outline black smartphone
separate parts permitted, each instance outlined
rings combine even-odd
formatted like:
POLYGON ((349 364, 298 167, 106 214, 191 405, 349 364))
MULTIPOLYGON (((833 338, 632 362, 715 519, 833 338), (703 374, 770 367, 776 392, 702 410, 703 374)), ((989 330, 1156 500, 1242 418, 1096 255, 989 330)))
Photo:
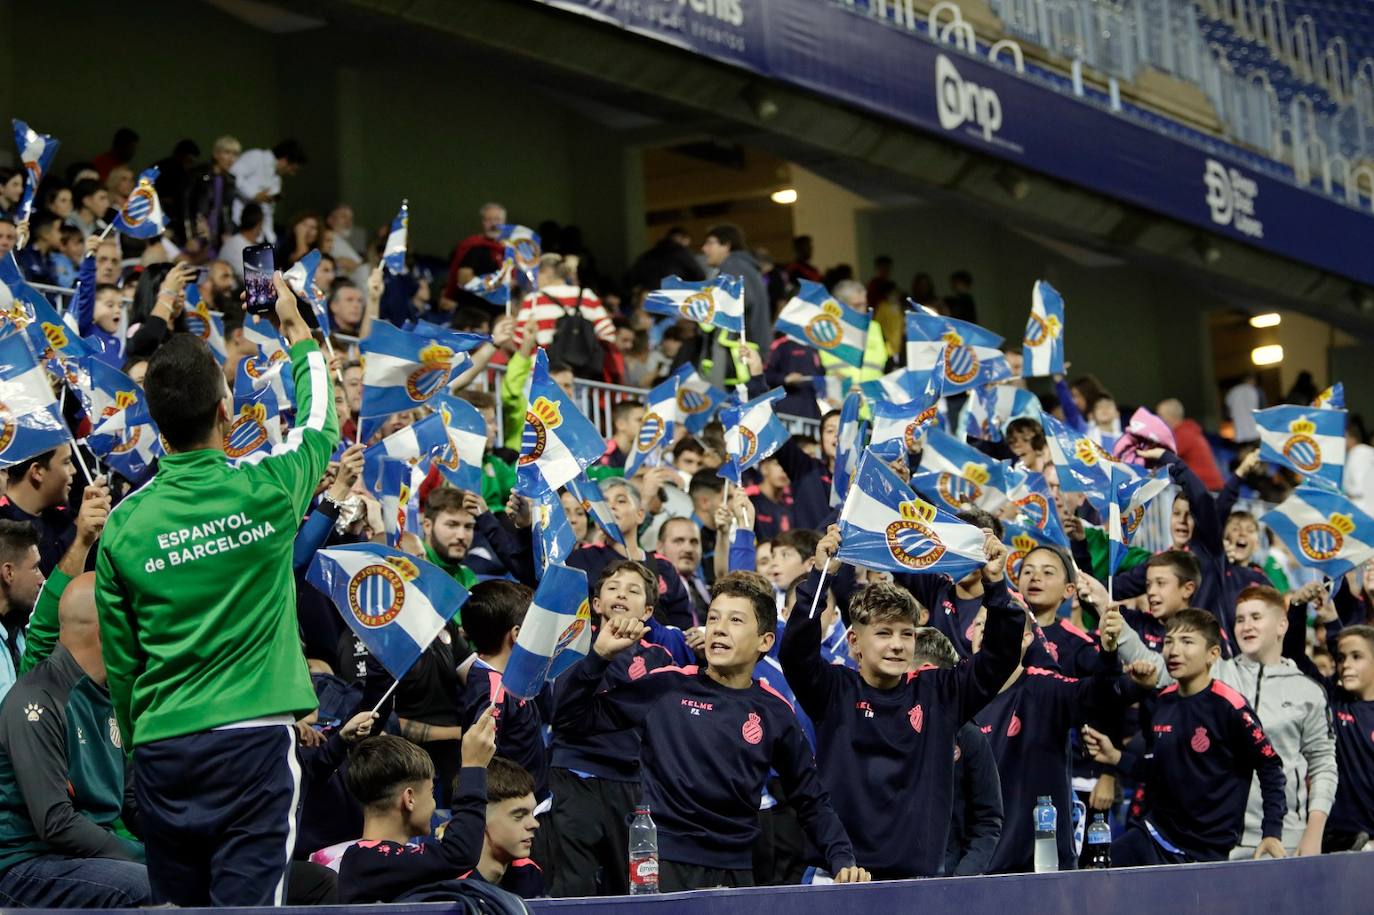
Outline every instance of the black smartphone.
POLYGON ((246 247, 243 252, 243 274, 245 283, 247 311, 253 314, 262 314, 270 311, 276 305, 277 295, 273 282, 273 276, 275 269, 273 246, 268 243, 246 247))

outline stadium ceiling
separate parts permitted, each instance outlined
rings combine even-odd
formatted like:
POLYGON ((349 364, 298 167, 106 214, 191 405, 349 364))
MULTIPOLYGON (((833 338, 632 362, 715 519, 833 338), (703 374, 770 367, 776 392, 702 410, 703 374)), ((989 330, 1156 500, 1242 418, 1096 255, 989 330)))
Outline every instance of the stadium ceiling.
POLYGON ((1182 276, 1242 309, 1258 301, 1308 314, 1368 341, 1374 341, 1374 290, 1344 278, 956 146, 936 137, 660 43, 525 0, 276 0, 272 5, 365 36, 370 43, 402 44, 411 53, 462 54, 466 60, 491 62, 492 86, 481 89, 490 96, 511 73, 542 88, 608 130, 620 144, 655 146, 715 140, 764 148, 878 203, 903 203, 918 199, 945 199, 1021 230, 1109 258, 1125 258, 1182 276))

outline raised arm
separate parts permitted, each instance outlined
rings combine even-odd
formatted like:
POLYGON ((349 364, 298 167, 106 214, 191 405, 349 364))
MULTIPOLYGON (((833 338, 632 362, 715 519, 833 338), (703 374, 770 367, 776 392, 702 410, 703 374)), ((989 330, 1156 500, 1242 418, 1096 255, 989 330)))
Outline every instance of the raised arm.
POLYGON ((816 567, 796 589, 796 600, 783 634, 778 656, 786 679, 806 714, 816 720, 827 714, 838 678, 846 675, 845 671, 827 663, 821 658, 821 613, 811 615, 810 610, 820 584, 821 569, 829 563, 832 569, 840 564, 832 559, 839 547, 838 529, 833 525, 817 546, 815 557, 816 567))

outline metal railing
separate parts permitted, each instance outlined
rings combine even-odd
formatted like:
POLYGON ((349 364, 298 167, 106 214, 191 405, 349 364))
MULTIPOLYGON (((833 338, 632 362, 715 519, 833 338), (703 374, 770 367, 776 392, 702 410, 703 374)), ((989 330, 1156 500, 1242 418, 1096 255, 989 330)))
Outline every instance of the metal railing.
MULTIPOLYGON (((956 2, 936 3, 922 22, 909 0, 828 0, 833 3, 972 54, 984 55, 997 66, 1009 66, 1001 51, 1012 50, 1010 66, 1023 76, 1064 92, 1063 78, 1026 69, 1017 41, 1038 45, 1065 62, 1072 92, 1084 97, 1083 71, 1086 66, 1106 76, 1108 109, 1120 113, 1120 83, 1133 81, 1146 68, 1157 70, 1200 88, 1218 114, 1223 139, 1256 151, 1276 163, 1291 165, 1293 175, 1282 175, 1303 187, 1315 188, 1353 207, 1374 209, 1374 58, 1351 62, 1346 41, 1336 36, 1320 47, 1314 20, 1309 14, 1290 21, 1281 0, 987 0, 1002 23, 1004 35, 981 48, 956 2), (1206 40, 1199 14, 1232 30, 1238 39, 1267 46, 1274 65, 1285 69, 1311 89, 1296 92, 1285 102, 1259 61, 1236 68, 1222 42, 1206 40)), ((1284 96, 1292 84, 1285 80, 1284 96)))

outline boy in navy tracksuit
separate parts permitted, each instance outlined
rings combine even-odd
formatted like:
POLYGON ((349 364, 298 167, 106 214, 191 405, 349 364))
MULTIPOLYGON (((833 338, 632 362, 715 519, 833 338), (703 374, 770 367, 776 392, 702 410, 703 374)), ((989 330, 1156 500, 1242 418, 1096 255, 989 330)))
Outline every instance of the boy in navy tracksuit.
POLYGON ((415 836, 428 837, 436 805, 432 788, 434 765, 424 750, 402 738, 382 734, 360 743, 351 756, 347 780, 349 789, 365 809, 362 839, 344 852, 339 865, 339 901, 343 904, 389 902, 417 887, 452 878, 476 867, 482 856, 487 809, 486 768, 495 750, 494 716, 485 711, 479 721, 465 732, 462 742, 462 767, 452 806, 453 815, 440 842, 427 838, 419 844, 409 844, 415 836))
POLYGON ((928 668, 911 673, 919 608, 905 588, 883 582, 867 585, 851 600, 850 652, 858 659, 859 671, 825 663, 820 654, 820 619, 807 613, 817 588, 821 571, 840 548, 838 528, 832 526, 815 550, 816 571, 798 588, 796 606, 789 618, 780 653, 785 676, 816 728, 818 763, 823 782, 854 844, 858 862, 881 880, 942 874, 952 806, 954 741, 960 726, 991 700, 1017 665, 1025 610, 1011 600, 1004 578, 1005 548, 990 535, 987 540, 988 562, 983 568, 989 617, 986 649, 968 663, 946 670, 928 668))
MULTIPOLYGON (((1146 692, 1134 679, 1154 685, 1154 669, 1144 664, 1123 678, 1116 652, 1116 638, 1125 624, 1118 612, 1110 611, 1103 616, 1101 662, 1091 678, 1078 680, 1044 668, 1018 666, 997 696, 974 718, 991 743, 1002 783, 1004 818, 1002 836, 988 869, 992 873, 1030 872, 1033 864, 1033 813, 1038 797, 1049 794, 1057 810, 1059 868, 1076 868, 1071 810, 1072 802, 1069 766, 1069 737, 1071 729, 1089 719, 1117 715, 1146 692)), ((1065 591, 1068 575, 1061 569, 1052 580, 1047 570, 1040 570, 1035 580, 1043 590, 1065 591)), ((1033 645, 1032 620, 1027 616, 1022 642, 1023 653, 1033 645)), ((981 624, 974 631, 975 649, 983 640, 981 624)))
POLYGON ((806 453, 796 441, 789 438, 774 456, 790 481, 790 487, 793 499, 792 514, 796 527, 823 531, 827 517, 831 514, 830 496, 833 474, 833 465, 840 418, 840 410, 832 410, 822 418, 820 429, 820 447, 822 456, 819 460, 806 453))
POLYGON ((490 580, 476 584, 463 608, 463 629, 477 655, 469 670, 458 699, 459 723, 465 730, 473 725, 489 706, 495 706, 496 743, 498 755, 517 763, 534 777, 536 798, 541 802, 549 796, 547 754, 543 738, 544 717, 539 706, 546 696, 528 700, 509 695, 502 685, 502 675, 515 641, 517 628, 522 624, 532 596, 529 587, 506 581, 490 580))
POLYGON ((1337 791, 1323 837, 1323 853, 1362 849, 1374 835, 1374 627, 1362 624, 1345 626, 1325 609, 1317 621, 1326 624, 1328 645, 1337 665, 1334 678, 1323 677, 1303 651, 1297 660, 1301 669, 1326 686, 1334 726, 1339 777, 1337 791))
POLYGON ((1162 652, 1168 622, 1174 615, 1190 606, 1201 585, 1202 573, 1201 567, 1194 554, 1180 550, 1168 550, 1153 555, 1140 567, 1148 609, 1144 612, 1129 608, 1121 610, 1127 623, 1140 637, 1143 643, 1153 651, 1162 652))
POLYGON ((1114 867, 1225 860, 1240 839, 1252 780, 1257 774, 1264 808, 1262 836, 1254 857, 1283 857, 1282 828, 1285 809, 1285 780, 1282 763, 1245 698, 1210 675, 1221 651, 1221 626, 1207 610, 1187 609, 1170 619, 1164 647, 1165 665, 1177 682, 1160 692, 1150 707, 1142 707, 1141 724, 1144 738, 1119 751, 1106 736, 1086 728, 1083 742, 1096 759, 1145 784, 1146 814, 1111 844, 1114 867))
POLYGON ((660 855, 659 887, 666 892, 710 886, 753 886, 752 847, 757 835, 761 791, 771 769, 775 770, 806 831, 839 883, 867 881, 869 873, 855 865, 854 851, 820 781, 805 736, 786 702, 752 679, 753 670, 775 639, 776 607, 771 585, 751 572, 733 572, 715 581, 705 631, 706 668, 666 668, 598 693, 612 659, 638 643, 646 630, 642 622, 624 614, 604 623, 590 654, 565 674, 555 726, 605 732, 641 727, 644 795, 657 825, 660 855))
MULTIPOLYGON (((629 819, 641 798, 639 733, 633 728, 593 734, 577 728, 555 727, 553 734, 550 777, 553 800, 550 825, 555 836, 552 896, 625 895, 628 891, 626 864, 629 819)), ((648 622, 657 599, 656 577, 644 564, 618 559, 603 569, 592 608, 603 621, 624 615, 648 622)), ((609 689, 641 679, 655 670, 675 666, 669 650, 646 639, 615 656, 602 678, 602 686, 609 689)), ((553 701, 556 717, 569 680, 560 678, 554 685, 553 701)))

